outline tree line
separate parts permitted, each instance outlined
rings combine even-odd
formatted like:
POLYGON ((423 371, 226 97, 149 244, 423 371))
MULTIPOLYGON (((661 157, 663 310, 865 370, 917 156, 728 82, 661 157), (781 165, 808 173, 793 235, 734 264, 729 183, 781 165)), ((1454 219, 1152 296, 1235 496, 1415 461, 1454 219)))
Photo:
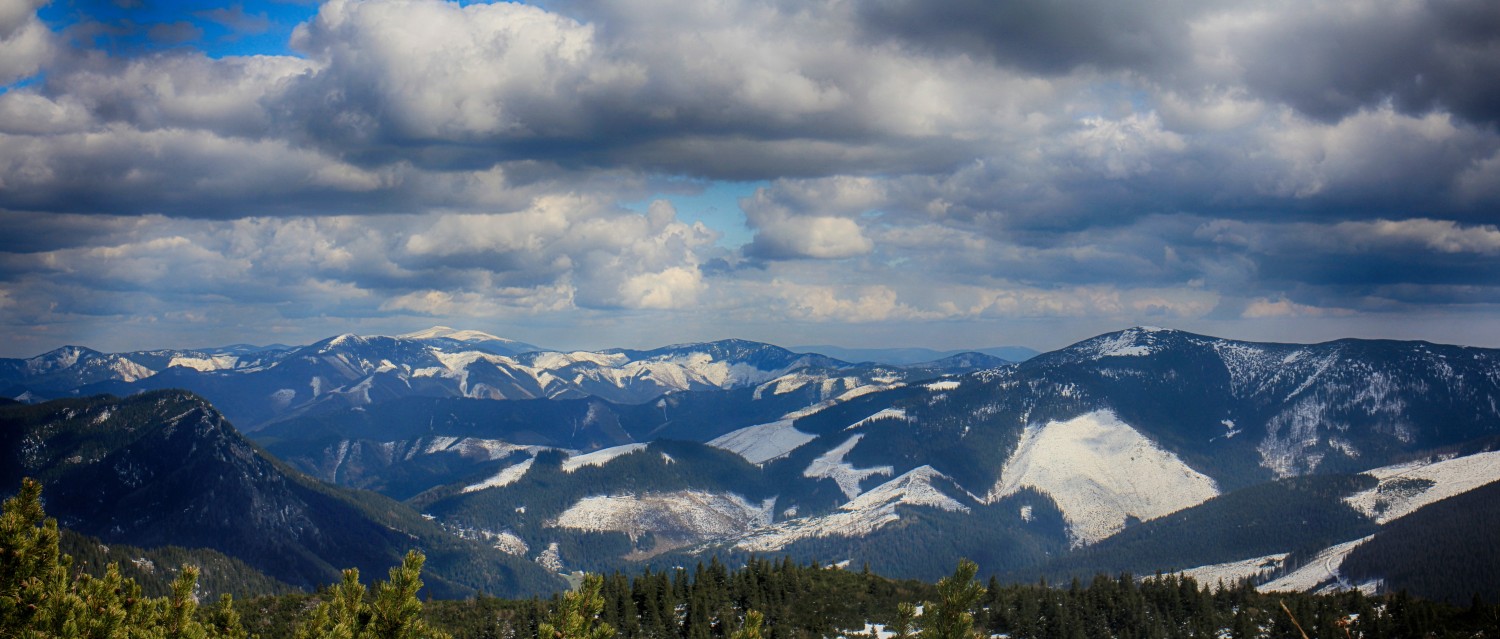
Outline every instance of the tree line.
POLYGON ((364 586, 357 570, 344 570, 342 582, 314 592, 261 596, 238 601, 226 593, 211 605, 198 605, 198 569, 184 565, 163 597, 148 596, 113 563, 98 576, 78 569, 59 546, 60 528, 43 511, 40 484, 28 478, 0 514, 0 638, 235 639, 289 637, 300 639, 807 639, 814 637, 874 638, 872 621, 897 639, 975 639, 993 636, 1020 638, 1326 637, 1367 638, 1496 636, 1500 631, 1500 607, 1476 599, 1464 608, 1397 594, 1375 597, 1353 592, 1325 595, 1258 592, 1247 583, 1212 588, 1178 576, 1098 576, 1086 584, 1076 579, 1067 585, 979 583, 975 563, 962 559, 953 573, 934 584, 885 579, 868 571, 753 557, 734 570, 718 561, 635 575, 584 575, 575 590, 547 599, 513 600, 479 597, 463 600, 421 600, 423 554, 410 551, 384 582, 364 586))

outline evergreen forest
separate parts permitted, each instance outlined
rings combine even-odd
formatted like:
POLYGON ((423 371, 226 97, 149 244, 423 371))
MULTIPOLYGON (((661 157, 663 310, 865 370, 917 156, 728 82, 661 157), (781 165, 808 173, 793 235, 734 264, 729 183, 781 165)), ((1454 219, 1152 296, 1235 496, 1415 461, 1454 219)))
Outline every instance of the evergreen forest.
MULTIPOLYGON (((736 568, 717 561, 630 576, 620 573, 583 575, 572 591, 548 599, 510 600, 482 596, 461 600, 422 600, 422 553, 411 551, 384 581, 365 586, 357 570, 345 570, 341 582, 308 594, 254 581, 248 591, 277 592, 237 600, 226 591, 211 605, 201 605, 200 569, 194 565, 126 577, 108 554, 83 563, 62 552, 63 531, 43 511, 40 483, 27 479, 0 515, 0 637, 34 638, 55 637, 236 639, 294 637, 298 639, 810 639, 815 637, 960 639, 1007 638, 1336 637, 1378 639, 1416 637, 1485 637, 1500 634, 1500 608, 1475 597, 1467 607, 1417 599, 1403 592, 1373 598, 1356 591, 1335 594, 1259 593, 1247 584, 1211 587, 1171 574, 1138 579, 1127 573, 1062 584, 980 584, 975 563, 962 560, 952 574, 934 583, 889 580, 864 570, 752 557, 736 568)), ((191 558, 193 554, 176 551, 156 557, 191 558)))

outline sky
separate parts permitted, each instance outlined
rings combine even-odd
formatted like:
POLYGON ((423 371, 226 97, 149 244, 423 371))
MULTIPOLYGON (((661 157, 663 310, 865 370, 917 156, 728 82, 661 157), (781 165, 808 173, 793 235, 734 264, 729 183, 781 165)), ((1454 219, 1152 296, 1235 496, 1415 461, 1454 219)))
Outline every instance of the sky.
POLYGON ((424 0, 258 0, 239 4, 114 0, 0 0, 0 357, 27 357, 70 343, 107 351, 252 343, 304 344, 339 333, 397 334, 436 325, 470 328, 554 348, 642 347, 735 337, 792 345, 1057 348, 1099 333, 1142 324, 1259 341, 1314 342, 1350 336, 1500 347, 1500 2, 1492 0, 823 0, 551 0, 529 4, 424 0))

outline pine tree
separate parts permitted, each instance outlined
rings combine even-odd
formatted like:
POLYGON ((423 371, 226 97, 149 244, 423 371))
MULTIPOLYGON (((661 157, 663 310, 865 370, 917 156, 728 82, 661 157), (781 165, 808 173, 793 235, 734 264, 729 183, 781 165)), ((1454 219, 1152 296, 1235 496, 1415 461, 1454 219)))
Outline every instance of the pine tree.
POLYGON ((221 625, 205 625, 198 619, 195 592, 199 573, 196 567, 184 566, 173 583, 170 596, 162 598, 142 597, 140 585, 121 576, 118 564, 108 564, 104 576, 96 578, 85 573, 69 579, 73 559, 59 551, 60 536, 56 521, 46 517, 42 507, 40 483, 25 478, 18 494, 5 502, 0 513, 0 637, 24 639, 98 637, 126 637, 146 639, 242 639, 244 635, 236 617, 221 625))
POLYGON ((377 584, 375 598, 371 608, 371 616, 366 633, 374 639, 448 639, 446 634, 429 628, 421 617, 422 605, 416 595, 423 585, 419 574, 426 558, 422 553, 412 550, 407 553, 401 565, 390 569, 388 581, 377 584))
POLYGON ((894 634, 892 639, 910 639, 914 634, 914 623, 916 616, 916 606, 908 602, 900 602, 897 606, 896 617, 887 629, 894 634))
POLYGON ((745 620, 742 626, 737 630, 731 634, 729 639, 763 639, 762 629, 764 622, 764 616, 761 612, 752 609, 747 612, 745 620))
POLYGON ((375 598, 370 604, 365 601, 366 588, 360 583, 358 569, 345 569, 342 583, 331 590, 331 598, 321 603, 299 627, 296 633, 296 639, 450 639, 446 633, 428 627, 421 617, 422 605, 415 594, 421 589, 420 570, 424 562, 424 555, 414 550, 407 553, 401 565, 390 569, 389 581, 375 584, 375 598))
POLYGON ((927 604, 922 617, 922 634, 925 639, 973 639, 976 635, 971 611, 985 591, 975 578, 978 569, 977 564, 967 559, 961 559, 954 574, 939 581, 937 585, 938 600, 927 604))
POLYGON ((585 576, 578 590, 567 593, 549 620, 539 624, 538 633, 539 639, 611 639, 615 634, 614 628, 598 619, 605 603, 600 593, 604 579, 598 574, 590 574, 585 576))
POLYGON ((66 589, 66 577, 71 566, 71 560, 62 561, 59 555, 59 533, 56 521, 45 517, 40 497, 41 484, 28 478, 23 480, 21 489, 17 495, 5 501, 0 519, 0 636, 17 636, 35 622, 46 620, 49 610, 63 595, 66 589))

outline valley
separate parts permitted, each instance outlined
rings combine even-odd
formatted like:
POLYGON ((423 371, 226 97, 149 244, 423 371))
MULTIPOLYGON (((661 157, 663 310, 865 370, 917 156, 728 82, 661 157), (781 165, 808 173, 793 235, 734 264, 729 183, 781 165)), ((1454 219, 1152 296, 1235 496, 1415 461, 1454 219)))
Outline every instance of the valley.
MULTIPOLYGON (((1385 545, 1386 530, 1449 529, 1454 516, 1441 505, 1500 482, 1500 351, 1414 342, 1347 340, 1307 345, 1242 342, 1138 326, 1016 362, 960 353, 934 363, 857 363, 738 340, 634 350, 560 353, 471 331, 438 328, 400 336, 337 336, 306 346, 106 354, 72 346, 26 360, 0 360, 0 388, 16 400, 0 407, 5 485, 37 477, 49 490, 49 508, 64 526, 112 543, 213 549, 297 588, 334 581, 337 566, 376 570, 418 547, 429 555, 430 587, 440 595, 550 593, 571 573, 670 569, 714 558, 736 565, 764 556, 856 566, 897 578, 937 579, 961 558, 975 559, 981 576, 1021 582, 1097 574, 1179 572, 1205 581, 1249 579, 1262 590, 1382 592, 1382 560, 1358 549, 1385 545)), ((1482 535, 1457 542, 1483 558, 1492 539, 1482 535)), ((1411 565, 1391 566, 1396 579, 1418 585, 1411 565)))

